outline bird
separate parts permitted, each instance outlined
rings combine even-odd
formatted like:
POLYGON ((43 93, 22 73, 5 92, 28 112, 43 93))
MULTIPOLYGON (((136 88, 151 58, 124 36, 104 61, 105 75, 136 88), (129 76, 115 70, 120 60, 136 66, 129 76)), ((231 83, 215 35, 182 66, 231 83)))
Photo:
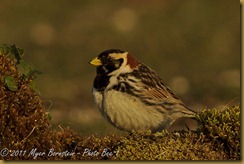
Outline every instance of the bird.
POLYGON ((96 105, 98 109, 108 122, 120 130, 130 132, 134 131, 139 132, 143 132, 147 131, 158 132, 167 129, 179 118, 186 117, 194 118, 196 113, 195 111, 187 107, 171 90, 164 82, 155 71, 135 58, 135 57, 128 52, 118 49, 110 49, 102 52, 88 63, 96 67, 96 75, 93 82, 92 92, 96 105))

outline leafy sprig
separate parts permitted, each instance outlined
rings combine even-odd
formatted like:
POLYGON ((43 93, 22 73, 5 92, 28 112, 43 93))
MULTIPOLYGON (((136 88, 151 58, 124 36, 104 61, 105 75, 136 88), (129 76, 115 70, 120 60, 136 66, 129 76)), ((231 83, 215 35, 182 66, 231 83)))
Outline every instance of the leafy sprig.
MULTIPOLYGON (((1 55, 5 55, 11 59, 16 62, 16 66, 18 70, 18 72, 22 75, 20 76, 24 78, 21 80, 27 82, 28 86, 34 90, 37 94, 41 94, 39 88, 37 87, 35 79, 39 76, 38 75, 42 74, 34 65, 28 62, 23 59, 22 58, 24 54, 24 50, 15 46, 15 45, 2 44, 1 46, 0 44, 0 53, 1 55)), ((3 72, 0 72, 2 76, 1 80, 9 90, 14 91, 18 90, 18 87, 19 85, 14 77, 10 76, 6 76, 3 72)))

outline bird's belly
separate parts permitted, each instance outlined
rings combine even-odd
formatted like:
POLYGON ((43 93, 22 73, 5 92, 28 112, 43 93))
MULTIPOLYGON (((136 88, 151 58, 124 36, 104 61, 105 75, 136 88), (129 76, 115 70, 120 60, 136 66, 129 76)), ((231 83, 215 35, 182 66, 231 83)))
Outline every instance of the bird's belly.
POLYGON ((157 129, 160 129, 160 125, 162 125, 162 121, 164 120, 165 121, 164 115, 157 110, 152 106, 145 105, 140 99, 134 96, 125 93, 112 90, 109 91, 104 93, 103 94, 103 100, 102 104, 101 111, 106 118, 115 126, 121 129, 129 131, 135 130, 136 131, 142 131, 151 130, 153 131, 157 129))

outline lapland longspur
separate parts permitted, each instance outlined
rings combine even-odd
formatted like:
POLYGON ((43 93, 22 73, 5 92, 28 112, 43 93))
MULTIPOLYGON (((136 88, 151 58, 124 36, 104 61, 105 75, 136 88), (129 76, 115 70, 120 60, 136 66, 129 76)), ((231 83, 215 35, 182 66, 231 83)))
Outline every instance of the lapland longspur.
POLYGON ((150 68, 137 60, 127 52, 116 49, 111 49, 103 52, 97 57, 90 61, 90 64, 96 66, 96 76, 93 85, 93 93, 98 109, 107 120, 116 127, 122 130, 129 131, 135 130, 136 131, 145 131, 150 130, 154 132, 166 129, 175 121, 179 118, 184 117, 194 117, 196 112, 186 107, 182 101, 178 98, 175 95, 164 83, 160 77, 150 68))

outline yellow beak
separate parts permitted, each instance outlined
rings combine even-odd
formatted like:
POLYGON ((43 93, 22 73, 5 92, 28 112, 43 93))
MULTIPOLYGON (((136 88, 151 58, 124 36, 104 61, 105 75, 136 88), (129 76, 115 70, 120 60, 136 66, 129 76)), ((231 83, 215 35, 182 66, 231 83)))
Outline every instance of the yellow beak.
POLYGON ((89 62, 90 64, 96 66, 96 67, 102 65, 101 60, 100 61, 97 57, 95 58, 89 62))

